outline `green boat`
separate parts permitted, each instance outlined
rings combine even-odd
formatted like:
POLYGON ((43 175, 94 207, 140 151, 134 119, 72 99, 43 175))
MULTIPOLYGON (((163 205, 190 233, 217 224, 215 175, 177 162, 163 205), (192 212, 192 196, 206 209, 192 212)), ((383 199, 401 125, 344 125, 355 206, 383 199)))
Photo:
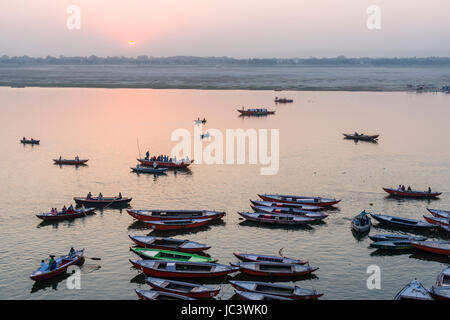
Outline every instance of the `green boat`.
POLYGON ((133 247, 129 249, 133 250, 132 251, 145 259, 168 260, 172 261, 189 262, 204 262, 202 263, 208 262, 208 263, 212 262, 216 262, 217 260, 210 257, 203 256, 195 254, 173 251, 149 248, 133 247))

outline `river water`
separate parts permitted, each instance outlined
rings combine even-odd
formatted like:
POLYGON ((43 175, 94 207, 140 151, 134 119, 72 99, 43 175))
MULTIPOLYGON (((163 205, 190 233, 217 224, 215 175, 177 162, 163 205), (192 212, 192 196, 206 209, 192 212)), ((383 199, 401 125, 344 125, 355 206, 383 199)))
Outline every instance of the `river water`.
MULTIPOLYGON (((71 203, 74 196, 84 196, 89 190, 93 194, 133 196, 131 207, 139 209, 152 208, 177 209, 213 209, 227 211, 223 222, 193 231, 169 232, 168 236, 206 243, 213 247, 207 252, 224 264, 235 261, 233 252, 276 254, 282 248, 283 255, 309 260, 311 265, 320 267, 313 277, 290 279, 283 282, 323 291, 325 299, 392 299, 401 288, 415 277, 427 287, 433 285, 438 274, 450 261, 444 257, 413 252, 390 255, 369 248, 370 240, 366 237, 359 239, 351 233, 350 219, 362 210, 421 219, 427 208, 450 209, 450 151, 450 95, 438 93, 374 92, 254 91, 49 88, 0 88, 0 149, 2 153, 0 160, 0 299, 136 299, 134 288, 149 289, 140 273, 131 267, 128 259, 137 258, 129 249, 132 244, 127 234, 146 235, 152 231, 134 220, 122 209, 106 208, 89 217, 53 224, 42 224, 35 214, 71 203), (261 164, 223 165, 194 164, 187 172, 169 172, 164 176, 139 175, 129 172, 140 153, 169 154, 175 143, 170 138, 174 129, 185 129, 194 132, 193 120, 198 117, 209 120, 202 130, 251 129, 279 129, 279 171, 273 175, 260 175, 261 164), (278 193, 335 197, 342 200, 323 223, 306 228, 277 228, 260 226, 241 220, 236 211, 250 210, 249 199, 256 199, 258 193, 278 193), (29 276, 49 254, 64 255, 71 247, 86 248, 86 260, 81 269, 81 290, 69 290, 63 278, 36 286, 29 276), (399 200, 388 198, 381 188, 400 184, 420 189, 432 188, 443 192, 441 198, 433 201, 399 200), (239 117, 236 108, 263 106, 277 111, 273 116, 253 118, 239 117), (355 131, 381 135, 379 144, 342 140, 342 133, 355 131), (371 264, 381 268, 381 289, 369 290, 366 285, 367 269, 371 264), (51 162, 61 155, 64 159, 78 156, 89 159, 87 167, 59 167, 51 162), (42 140, 39 146, 23 146, 18 140, 24 136, 42 140), (293 104, 276 105, 272 102, 276 95, 294 98, 293 104)), ((223 279, 205 282, 222 286, 219 299, 230 299, 234 289, 223 279)), ((370 233, 386 233, 385 229, 375 226, 370 233)), ((442 237, 431 232, 430 238, 442 237)), ((234 273, 235 278, 248 279, 234 273)), ((211 142, 204 140, 205 147, 211 142)))

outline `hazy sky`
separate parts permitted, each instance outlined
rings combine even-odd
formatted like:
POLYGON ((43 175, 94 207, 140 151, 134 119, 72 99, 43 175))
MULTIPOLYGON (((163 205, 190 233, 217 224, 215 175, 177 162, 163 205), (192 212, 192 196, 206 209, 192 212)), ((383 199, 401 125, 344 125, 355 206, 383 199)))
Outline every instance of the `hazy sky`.
POLYGON ((0 0, 0 55, 58 56, 89 55, 93 54, 101 56, 114 55, 135 56, 139 55, 168 56, 180 55, 250 57, 307 57, 311 56, 326 57, 344 55, 353 57, 366 56, 450 56, 450 0, 245 0, 31 0, 0 0), (366 11, 371 4, 381 8, 381 30, 369 30, 366 25, 369 15, 366 11), (81 29, 69 30, 66 24, 68 17, 67 9, 72 3, 81 9, 81 29), (128 43, 134 39, 134 46, 128 43))

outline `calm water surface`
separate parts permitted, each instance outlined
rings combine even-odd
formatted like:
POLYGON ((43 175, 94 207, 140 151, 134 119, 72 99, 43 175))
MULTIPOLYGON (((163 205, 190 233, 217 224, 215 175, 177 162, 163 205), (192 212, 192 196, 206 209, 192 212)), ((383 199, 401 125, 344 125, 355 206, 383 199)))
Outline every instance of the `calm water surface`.
MULTIPOLYGON (((132 244, 127 234, 148 235, 151 231, 133 220, 124 210, 108 208, 93 216, 55 224, 42 224, 35 214, 70 204, 74 196, 83 196, 87 193, 132 196, 132 208, 214 209, 227 211, 223 222, 191 232, 172 232, 166 235, 207 243, 213 247, 207 252, 224 264, 234 261, 233 251, 275 254, 283 247, 283 255, 309 260, 311 264, 320 268, 313 277, 295 280, 295 284, 325 292, 324 299, 390 299, 415 276, 427 287, 434 284, 437 275, 450 261, 444 257, 413 252, 387 255, 369 248, 370 240, 355 238, 350 229, 351 217, 364 210, 420 219, 428 207, 450 209, 450 125, 450 95, 439 94, 332 92, 214 91, 179 90, 26 88, 22 89, 0 88, 0 151, 0 195, 0 299, 137 299, 133 289, 148 288, 139 272, 131 267, 128 259, 137 257, 128 250, 132 244), (170 153, 174 143, 169 140, 173 129, 184 128, 193 132, 193 119, 206 117, 208 121, 204 129, 280 128, 280 171, 274 176, 260 176, 260 165, 193 165, 189 172, 170 172, 165 176, 137 175, 129 172, 139 154, 138 143, 142 154, 149 148, 152 154, 170 153), (343 200, 323 223, 308 228, 292 229, 264 227, 242 221, 236 212, 249 209, 249 199, 257 199, 256 194, 265 192, 336 197, 343 200), (37 285, 28 277, 44 257, 66 253, 71 246, 86 249, 86 257, 101 257, 101 261, 87 259, 82 268, 81 290, 68 290, 64 280, 37 285), (441 199, 432 201, 389 199, 380 187, 401 184, 424 189, 428 187, 443 191, 441 199), (260 118, 241 118, 235 110, 242 106, 265 106, 276 111, 276 115, 260 118), (342 133, 356 131, 381 134, 379 144, 356 143, 342 139, 342 133), (382 273, 381 290, 368 290, 366 286, 368 265, 379 265, 382 273), (89 159, 88 167, 53 166, 52 159, 60 156, 68 158, 76 156, 89 159), (275 95, 293 97, 294 104, 275 106, 272 101, 275 95), (23 146, 18 140, 24 136, 42 140, 40 146, 23 146)), ((220 279, 207 282, 221 285, 220 300, 233 297, 232 287, 220 279)), ((385 229, 374 227, 370 233, 385 233, 385 229)))

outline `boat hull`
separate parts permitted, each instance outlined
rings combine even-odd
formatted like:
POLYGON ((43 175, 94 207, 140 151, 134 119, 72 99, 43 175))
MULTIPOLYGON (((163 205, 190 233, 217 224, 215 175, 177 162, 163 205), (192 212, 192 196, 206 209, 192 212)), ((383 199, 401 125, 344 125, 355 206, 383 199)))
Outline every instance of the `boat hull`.
POLYGON ((303 199, 305 200, 300 199, 294 200, 296 201, 284 200, 278 199, 278 198, 266 195, 258 195, 259 197, 265 201, 278 202, 283 203, 300 204, 311 205, 323 207, 327 207, 332 206, 340 202, 341 200, 326 201, 314 202, 309 201, 315 197, 308 198, 303 199))
POLYGON ((78 210, 74 213, 69 213, 51 214, 47 214, 35 215, 39 218, 45 221, 57 221, 73 219, 83 217, 94 213, 94 208, 89 208, 84 211, 78 210))
POLYGON ((77 264, 81 262, 83 258, 84 250, 84 249, 76 252, 74 257, 71 261, 64 264, 52 271, 44 273, 39 274, 35 274, 33 273, 30 277, 32 280, 37 281, 47 280, 55 277, 61 274, 67 270, 69 266, 77 264))
POLYGON ((416 248, 420 250, 436 254, 450 256, 450 244, 449 246, 448 242, 446 246, 433 246, 427 243, 427 241, 423 241, 425 242, 412 242, 412 245, 416 248))
POLYGON ((152 248, 164 250, 184 252, 189 253, 196 253, 204 251, 210 249, 211 247, 209 246, 196 243, 194 243, 199 245, 194 248, 184 247, 183 248, 183 244, 190 243, 190 241, 169 241, 172 239, 168 238, 168 243, 172 242, 173 243, 175 244, 171 246, 155 243, 149 243, 141 241, 139 239, 129 235, 130 239, 139 246, 142 247, 148 248, 152 248), (175 243, 180 243, 176 246, 175 243))
MULTIPOLYGON (((164 222, 162 221, 142 221, 146 226, 151 228, 155 230, 175 230, 188 229, 197 228, 206 225, 212 221, 214 219, 197 219, 195 220, 191 220, 191 222, 189 223, 172 224, 156 223, 159 222, 164 222)), ((170 220, 173 221, 182 221, 180 220, 170 220)))
POLYGON ((159 215, 160 211, 156 210, 152 212, 151 210, 147 211, 152 214, 146 214, 141 211, 137 210, 127 210, 128 214, 134 218, 141 221, 150 221, 173 220, 177 220, 188 219, 192 220, 201 219, 221 219, 225 214, 225 212, 205 211, 190 211, 187 210, 178 212, 169 210, 167 211, 161 211, 161 213, 170 213, 169 215, 165 214, 160 214, 159 215), (199 212, 203 215, 198 215, 199 212), (172 215, 176 213, 178 215, 172 215))
POLYGON ((74 201, 79 205, 84 205, 88 207, 114 205, 122 205, 127 204, 133 199, 131 198, 124 198, 120 199, 116 198, 104 198, 100 200, 96 199, 97 198, 92 199, 88 199, 84 198, 74 197, 74 201))
POLYGON ((398 197, 413 198, 435 198, 441 195, 441 193, 439 192, 434 192, 430 193, 426 192, 412 191, 409 192, 405 191, 401 191, 393 189, 387 188, 383 188, 383 190, 392 196, 398 197))
POLYGON ((194 161, 195 160, 191 160, 186 162, 182 162, 178 163, 179 162, 161 161, 157 161, 142 159, 136 159, 142 164, 140 165, 146 166, 153 167, 156 162, 157 167, 168 168, 186 168, 191 165, 194 161))

